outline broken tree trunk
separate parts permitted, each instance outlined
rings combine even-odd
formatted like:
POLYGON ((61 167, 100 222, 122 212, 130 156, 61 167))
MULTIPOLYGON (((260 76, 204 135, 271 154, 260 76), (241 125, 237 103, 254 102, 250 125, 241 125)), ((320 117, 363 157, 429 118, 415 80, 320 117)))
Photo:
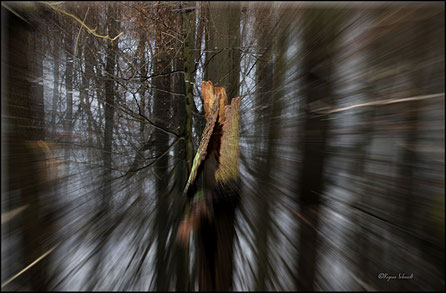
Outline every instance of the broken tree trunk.
POLYGON ((202 84, 206 125, 202 135, 201 142, 194 159, 191 173, 184 192, 187 196, 189 203, 186 208, 186 216, 179 230, 178 238, 181 242, 186 243, 191 231, 196 231, 199 257, 199 290, 232 290, 232 243, 234 235, 234 217, 239 195, 239 168, 238 164, 239 152, 239 132, 238 128, 239 118, 240 98, 234 98, 230 104, 224 88, 214 88, 211 81, 202 84), (202 186, 198 183, 202 177, 202 186))

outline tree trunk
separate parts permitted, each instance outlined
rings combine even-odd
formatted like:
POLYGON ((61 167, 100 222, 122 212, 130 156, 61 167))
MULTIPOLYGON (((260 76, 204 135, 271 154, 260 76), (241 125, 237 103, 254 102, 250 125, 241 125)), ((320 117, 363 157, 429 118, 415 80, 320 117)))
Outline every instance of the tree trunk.
MULTIPOLYGON (((419 183, 417 175, 417 167, 422 164, 417 146, 421 144, 418 137, 420 131, 420 118, 424 103, 423 101, 413 101, 407 104, 405 122, 407 125, 407 130, 403 145, 400 151, 400 160, 398 172, 401 179, 400 184, 396 185, 400 192, 403 192, 405 205, 402 217, 404 226, 410 231, 417 236, 408 238, 409 245, 413 246, 424 253, 424 258, 429 263, 435 265, 438 276, 444 276, 444 259, 437 258, 441 253, 440 247, 431 240, 436 238, 420 237, 420 229, 417 223, 424 223, 423 211, 420 207, 420 203, 425 201, 425 197, 421 196, 416 190, 419 183)), ((437 27, 443 27, 443 38, 444 38, 444 26, 437 22, 435 17, 413 24, 409 38, 412 38, 410 47, 417 48, 413 51, 405 52, 400 57, 402 62, 412 61, 410 68, 414 68, 409 77, 411 89, 411 96, 417 96, 429 94, 435 92, 431 85, 433 83, 430 78, 432 74, 427 66, 416 70, 417 66, 427 64, 429 59, 439 55, 439 51, 432 50, 429 46, 431 39, 438 40, 442 37, 442 35, 435 35, 437 27)), ((410 290, 412 286, 403 282, 400 287, 401 290, 410 290)), ((431 284, 433 290, 441 289, 441 285, 433 283, 431 284)), ((437 42, 443 45, 443 55, 444 53, 444 42, 437 42)))
POLYGON ((283 72, 284 68, 283 60, 285 52, 285 47, 286 35, 284 34, 278 37, 277 46, 273 46, 273 39, 270 35, 273 23, 271 16, 268 16, 271 12, 270 8, 257 6, 258 11, 256 26, 258 30, 260 58, 257 62, 256 78, 257 80, 257 97, 258 101, 256 105, 258 121, 254 124, 260 128, 256 135, 258 140, 259 152, 257 156, 258 196, 261 198, 256 198, 257 217, 255 223, 256 230, 255 241, 257 245, 257 271, 255 287, 256 291, 266 291, 269 273, 269 260, 268 256, 269 252, 268 242, 271 226, 270 206, 273 205, 275 192, 271 178, 273 171, 276 148, 276 142, 279 131, 279 122, 276 118, 280 117, 281 109, 281 99, 280 92, 273 94, 273 89, 278 89, 283 81, 283 72), (276 55, 276 60, 273 64, 273 56, 276 55), (260 146, 263 141, 266 145, 264 147, 260 146))
POLYGON ((66 69, 65 76, 66 98, 66 107, 64 123, 64 132, 65 140, 64 159, 66 171, 66 174, 69 175, 70 167, 69 159, 70 157, 70 146, 69 144, 72 131, 73 105, 73 65, 74 61, 73 52, 73 34, 71 30, 67 31, 67 36, 65 44, 66 48, 66 69))
MULTIPOLYGON (((174 184, 176 201, 174 215, 180 215, 175 221, 176 229, 178 229, 181 217, 186 200, 183 195, 183 191, 192 166, 193 155, 192 134, 192 109, 194 104, 193 95, 193 85, 194 77, 192 72, 194 63, 192 50, 195 31, 195 11, 191 12, 185 11, 179 14, 179 29, 182 30, 184 43, 183 44, 183 50, 175 60, 175 71, 179 73, 174 74, 174 92, 180 95, 175 98, 175 114, 176 126, 183 135, 184 140, 178 142, 175 148, 175 170, 174 184)), ((191 290, 192 283, 189 277, 189 246, 175 245, 176 274, 176 280, 175 289, 179 291, 191 290)), ((189 6, 189 2, 184 5, 189 6)))
MULTIPOLYGON (((198 231, 199 284, 199 290, 232 290, 233 260, 233 240, 235 232, 234 222, 235 210, 238 204, 238 182, 232 182, 226 191, 235 200, 230 202, 224 199, 213 205, 214 211, 214 217, 212 222, 202 225, 198 231)), ((225 87, 229 101, 239 94, 240 54, 239 50, 240 42, 239 30, 240 20, 240 3, 229 4, 212 2, 209 8, 206 28, 207 32, 206 40, 207 52, 212 51, 217 47, 216 51, 207 54, 206 58, 205 79, 211 80, 216 86, 225 87)), ((204 168, 211 163, 204 161, 204 168)), ((217 192, 216 188, 213 192, 217 192)))
MULTIPOLYGON (((93 273, 90 279, 89 290, 96 290, 100 279, 100 274, 104 272, 104 264, 106 261, 106 246, 111 234, 112 219, 110 211, 111 207, 111 201, 113 197, 112 180, 112 159, 113 137, 115 106, 115 74, 117 47, 118 40, 112 42, 107 39, 105 72, 104 77, 105 98, 104 107, 104 128, 102 154, 103 168, 100 205, 97 216, 102 224, 98 229, 100 235, 98 241, 96 260, 96 265, 93 273)), ((114 5, 110 5, 107 9, 107 19, 108 35, 115 36, 118 30, 118 25, 115 20, 119 14, 118 7, 114 5)))
MULTIPOLYGON (((105 77, 105 99, 104 112, 105 124, 103 150, 103 163, 104 167, 102 197, 102 204, 103 216, 107 224, 112 220, 110 216, 111 202, 113 197, 112 180, 112 160, 113 138, 114 125, 115 105, 115 74, 117 45, 119 40, 117 40, 112 42, 108 40, 106 52, 105 77)), ((108 8, 107 20, 108 24, 108 34, 111 36, 116 36, 118 31, 116 20, 118 19, 119 14, 117 6, 113 5, 108 8)), ((108 227, 103 237, 103 245, 107 244, 111 231, 108 227)), ((105 262, 102 258, 100 261, 105 262)))
POLYGON ((83 47, 83 55, 79 54, 84 64, 84 71, 81 64, 78 65, 81 69, 81 74, 80 97, 80 104, 78 110, 82 117, 86 116, 88 142, 87 145, 90 146, 92 145, 91 130, 92 132, 92 123, 89 114, 91 110, 90 97, 89 99, 90 91, 90 86, 92 78, 94 74, 93 69, 94 57, 92 52, 91 36, 87 36, 85 43, 83 47))
POLYGON ((60 58, 60 54, 58 45, 55 41, 53 44, 53 58, 54 62, 53 67, 54 65, 53 76, 53 94, 52 105, 51 120, 52 134, 54 135, 56 132, 56 122, 57 108, 57 104, 59 100, 59 93, 58 89, 59 85, 59 74, 60 58))
POLYGON ((196 61, 194 57, 193 49, 198 49, 194 47, 195 21, 195 13, 191 13, 184 12, 182 16, 182 20, 184 43, 184 51, 183 55, 184 61, 184 68, 185 76, 184 74, 185 94, 185 125, 184 129, 185 149, 187 172, 189 173, 192 167, 193 154, 192 135, 192 110, 194 107, 193 91, 194 73, 193 74, 194 67, 196 61))
MULTIPOLYGON (((10 276, 19 272, 40 257, 49 249, 47 239, 50 228, 44 222, 42 199, 48 186, 47 181, 45 164, 46 160, 44 152, 39 146, 38 141, 44 140, 43 115, 43 89, 37 78, 42 76, 42 55, 40 42, 37 38, 38 32, 34 31, 35 24, 29 25, 7 11, 2 6, 2 27, 6 23, 5 39, 2 33, 2 48, 7 49, 1 54, 5 59, 6 83, 2 82, 2 93, 5 97, 5 110, 2 109, 2 122, 5 122, 6 134, 1 133, 7 146, 6 169, 7 179, 5 180, 8 197, 8 206, 11 210, 20 207, 26 207, 17 219, 12 219, 7 225, 12 228, 21 230, 21 253, 22 259, 17 267, 12 266, 14 271, 9 271, 10 276), (3 117, 3 111, 7 111, 7 116, 3 117)), ((44 291, 49 290, 47 273, 48 259, 43 259, 7 286, 13 288, 37 291, 44 291), (18 283, 22 287, 15 287, 18 283)), ((2 187, 2 201, 4 190, 2 187)))
POLYGON ((86 92, 84 108, 87 116, 87 127, 88 142, 87 144, 89 148, 93 147, 93 131, 92 120, 93 120, 91 112, 91 102, 90 97, 94 96, 94 92, 91 88, 93 83, 94 69, 95 59, 92 51, 94 47, 94 43, 91 36, 87 37, 86 45, 84 48, 84 53, 85 71, 83 75, 85 79, 85 87, 86 85, 85 92, 86 92))
MULTIPOLYGON (((111 183, 112 171, 112 154, 113 132, 114 124, 115 102, 115 87, 114 83, 116 51, 117 49, 117 41, 112 42, 108 42, 106 53, 105 78, 105 121, 104 140, 103 149, 104 179, 103 200, 104 204, 108 204, 112 195, 111 183)), ((117 7, 109 7, 109 13, 108 17, 109 25, 109 35, 116 36, 117 29, 115 19, 116 12, 111 10, 115 10, 117 7)))
POLYGON ((272 91, 272 66, 270 42, 271 39, 267 34, 270 28, 271 22, 267 12, 268 8, 264 6, 257 6, 255 28, 258 41, 258 51, 259 59, 257 60, 256 77, 256 103, 255 107, 256 111, 255 132, 257 154, 255 167, 257 180, 257 189, 255 205, 257 211, 255 221, 255 242, 257 245, 256 257, 257 263, 256 282, 255 286, 256 291, 266 291, 268 264, 268 238, 270 221, 271 221, 269 210, 270 200, 270 195, 265 187, 268 185, 270 177, 269 175, 273 151, 272 141, 267 140, 268 132, 268 125, 273 128, 273 124, 268 123, 271 117, 270 109, 273 104, 270 104, 271 98, 268 92, 272 91))
MULTIPOLYGON (((157 198, 156 220, 157 247, 156 258, 156 280, 155 282, 157 291, 163 291, 168 290, 168 278, 166 270, 166 253, 165 249, 168 230, 168 226, 166 221, 167 217, 168 203, 167 195, 168 177, 168 156, 163 154, 168 147, 169 137, 166 133, 158 129, 154 129, 153 133, 155 145, 155 157, 157 157, 157 161, 154 166, 154 172, 156 177, 155 182, 155 190, 157 198)), ((155 74, 161 74, 153 79, 153 83, 155 90, 153 109, 154 119, 158 125, 165 126, 169 120, 170 89, 170 60, 161 40, 161 33, 157 39, 157 48, 155 60, 155 74)))
POLYGON ((305 117, 303 128, 303 147, 302 154, 303 158, 298 185, 298 196, 297 200, 300 207, 300 213, 309 223, 302 221, 299 228, 299 253, 296 280, 297 290, 313 291, 316 272, 316 259, 318 239, 317 231, 319 223, 319 219, 321 195, 324 190, 324 171, 327 141, 327 133, 329 126, 329 119, 311 111, 312 103, 317 101, 332 105, 332 60, 334 35, 336 31, 336 11, 329 11, 321 9, 307 9, 303 12, 305 30, 303 36, 304 49, 306 53, 303 62, 304 86, 304 94, 303 109, 305 117))
POLYGON ((205 80, 209 80, 213 82, 214 86, 219 87, 225 87, 229 100, 238 96, 240 84, 240 62, 241 58, 240 49, 240 21, 241 7, 239 2, 210 2, 208 7, 206 46, 207 50, 206 57, 205 80))

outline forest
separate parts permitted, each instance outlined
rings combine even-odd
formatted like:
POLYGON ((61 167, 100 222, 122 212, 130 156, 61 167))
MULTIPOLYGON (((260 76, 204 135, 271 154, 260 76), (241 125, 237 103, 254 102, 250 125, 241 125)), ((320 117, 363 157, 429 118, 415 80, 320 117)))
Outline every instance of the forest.
POLYGON ((444 2, 304 2, 142 1, 56 1, 14 2, 3 1, 1 7, 1 291, 414 291, 445 291, 445 227, 445 6, 444 2))

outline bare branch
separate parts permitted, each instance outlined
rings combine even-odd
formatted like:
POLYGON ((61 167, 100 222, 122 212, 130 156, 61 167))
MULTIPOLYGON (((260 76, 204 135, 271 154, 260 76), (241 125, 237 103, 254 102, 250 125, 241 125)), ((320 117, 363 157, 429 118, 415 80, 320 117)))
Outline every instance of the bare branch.
POLYGON ((42 1, 39 2, 42 3, 48 6, 54 10, 58 12, 62 13, 74 19, 84 27, 86 28, 89 33, 99 38, 102 38, 110 40, 112 42, 122 35, 123 35, 123 32, 119 33, 118 35, 113 38, 112 38, 108 35, 106 36, 97 34, 95 31, 97 29, 91 29, 82 21, 77 17, 74 15, 56 7, 52 4, 48 2, 42 1))

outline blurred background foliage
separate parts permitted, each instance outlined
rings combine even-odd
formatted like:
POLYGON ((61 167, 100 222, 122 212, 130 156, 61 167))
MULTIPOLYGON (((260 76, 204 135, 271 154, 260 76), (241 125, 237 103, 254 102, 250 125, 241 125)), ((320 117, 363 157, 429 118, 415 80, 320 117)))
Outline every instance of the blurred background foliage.
POLYGON ((2 160, 2 250, 1 271, 2 291, 55 290, 196 290, 200 289, 253 290, 444 290, 444 78, 444 2, 122 2, 2 2, 2 84, 1 88, 2 160), (212 267, 201 252, 209 245, 208 234, 197 234, 184 247, 176 241, 186 199, 183 192, 205 124, 201 84, 207 80, 226 89, 229 99, 240 97, 239 137, 240 157, 239 199, 237 205, 222 208, 222 216, 209 232, 217 235, 218 256, 212 267), (219 276, 213 289, 205 282, 212 274, 219 276), (204 277, 203 267, 214 273, 204 277))

